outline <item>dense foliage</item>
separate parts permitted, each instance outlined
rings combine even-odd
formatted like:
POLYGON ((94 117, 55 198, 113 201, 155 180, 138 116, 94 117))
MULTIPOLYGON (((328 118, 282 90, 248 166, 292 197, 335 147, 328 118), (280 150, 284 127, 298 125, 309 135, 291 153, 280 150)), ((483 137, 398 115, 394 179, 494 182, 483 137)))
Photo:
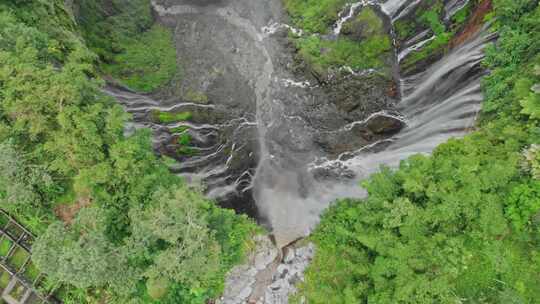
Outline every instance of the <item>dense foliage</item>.
POLYGON ((484 78, 483 86, 486 97, 480 129, 462 139, 454 139, 438 147, 430 157, 418 155, 402 162, 397 172, 384 168, 363 184, 370 194, 364 200, 343 200, 326 212, 313 238, 319 248, 297 299, 304 297, 311 303, 536 303, 540 297, 540 183, 538 179, 540 94, 540 7, 537 1, 494 0, 494 14, 497 21, 493 28, 500 32, 498 43, 488 48, 485 64, 492 72, 484 78))
POLYGON ((330 33, 338 18, 338 13, 346 8, 353 1, 339 0, 315 1, 291 0, 285 0, 284 4, 291 18, 293 25, 303 30, 306 34, 299 36, 291 34, 291 38, 298 49, 299 58, 307 63, 314 73, 325 75, 328 68, 338 68, 344 66, 348 66, 355 70, 375 68, 379 69, 384 68, 391 55, 391 39, 381 18, 373 8, 369 7, 363 8, 359 14, 344 24, 340 35, 333 40, 326 35, 330 33))
POLYGON ((348 66, 356 70, 385 67, 382 55, 392 50, 390 37, 386 33, 382 22, 373 10, 369 8, 365 8, 353 21, 345 24, 344 32, 357 34, 356 40, 346 37, 341 37, 336 40, 326 40, 317 35, 297 38, 296 41, 300 56, 316 69, 320 70, 330 67, 337 67, 348 66), (356 31, 357 28, 363 29, 360 31, 356 31))
POLYGON ((144 92, 150 92, 166 84, 177 72, 176 55, 171 30, 153 22, 149 0, 76 0, 75 4, 76 18, 89 48, 99 56, 101 69, 130 88, 144 92))
POLYGON ((310 33, 319 33, 326 34, 334 23, 338 18, 338 13, 343 9, 344 5, 351 2, 346 0, 326 0, 322 1, 318 0, 284 0, 284 4, 290 16, 294 25, 299 27, 310 33))
POLYGON ((38 238, 33 247, 33 262, 47 274, 50 288, 63 284, 61 299, 67 303, 202 303, 222 292, 224 273, 243 258, 250 245, 249 240, 256 229, 252 222, 227 210, 217 208, 196 189, 186 186, 180 178, 170 173, 163 160, 155 156, 151 144, 149 130, 141 130, 128 137, 124 136, 124 125, 130 117, 112 99, 101 92, 102 83, 94 66, 97 56, 85 46, 83 39, 77 33, 77 25, 64 6, 64 1, 14 0, 0 3, 0 206, 37 234, 38 238))

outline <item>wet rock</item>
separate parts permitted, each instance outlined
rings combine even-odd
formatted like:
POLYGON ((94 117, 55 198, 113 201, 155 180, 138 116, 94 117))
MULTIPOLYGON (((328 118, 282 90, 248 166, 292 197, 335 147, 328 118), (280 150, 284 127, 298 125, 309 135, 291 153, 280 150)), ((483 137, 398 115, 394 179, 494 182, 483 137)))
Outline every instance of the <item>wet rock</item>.
POLYGON ((377 35, 387 35, 382 17, 383 16, 379 16, 373 7, 367 6, 362 9, 358 15, 345 23, 342 29, 341 33, 346 36, 354 40, 362 41, 363 40, 368 39, 377 35))
POLYGON ((315 247, 311 243, 305 246, 296 248, 292 246, 286 249, 284 261, 278 265, 271 263, 266 265, 266 268, 262 269, 255 266, 256 263, 263 265, 268 261, 267 257, 273 255, 274 248, 268 237, 258 236, 256 239, 256 249, 250 258, 246 265, 238 266, 233 269, 228 275, 225 284, 225 290, 223 296, 215 303, 222 304, 257 303, 268 304, 286 304, 290 295, 296 292, 296 284, 304 279, 304 272, 312 258, 315 252, 315 247), (261 294, 255 291, 262 288, 261 294), (265 280, 270 277, 270 281, 265 280))
POLYGON ((389 110, 393 108, 397 101, 397 99, 389 94, 395 85, 393 79, 384 72, 375 72, 365 75, 351 75, 344 72, 339 72, 332 81, 327 84, 324 88, 330 100, 337 108, 341 113, 346 121, 352 121, 359 120, 366 117, 371 113, 379 111, 383 109, 389 110))
POLYGON ((286 252, 284 256, 283 262, 287 264, 290 264, 293 260, 295 257, 295 249, 293 248, 286 248, 286 252))
MULTIPOLYGON (((343 161, 349 159, 376 143, 389 138, 403 129, 406 125, 405 121, 395 113, 387 112, 383 112, 372 113, 367 119, 365 119, 353 122, 335 131, 321 133, 317 134, 316 142, 327 152, 327 159, 343 161)), ((338 176, 345 177, 354 177, 347 170, 338 163, 330 163, 327 169, 333 172, 340 172, 338 176)), ((324 172, 320 172, 319 176, 324 175, 324 172)), ((326 174, 330 177, 336 174, 326 174)))
POLYGON ((368 121, 365 126, 367 129, 376 134, 391 134, 396 133, 402 129, 405 125, 404 121, 393 116, 387 116, 379 115, 368 121))
POLYGON ((352 170, 348 168, 340 162, 337 161, 332 163, 326 163, 323 165, 316 167, 312 167, 311 171, 315 179, 319 181, 331 180, 346 181, 350 181, 356 177, 356 173, 352 170))

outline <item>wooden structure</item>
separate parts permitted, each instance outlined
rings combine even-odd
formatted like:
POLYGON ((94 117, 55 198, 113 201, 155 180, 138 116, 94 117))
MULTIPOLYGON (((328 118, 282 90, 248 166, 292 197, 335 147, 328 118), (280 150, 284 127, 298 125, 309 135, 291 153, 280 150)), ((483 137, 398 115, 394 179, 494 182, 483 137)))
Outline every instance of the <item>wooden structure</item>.
POLYGON ((4 210, 0 209, 0 303, 15 304, 57 304, 62 303, 54 295, 52 291, 47 292, 44 283, 44 277, 31 262, 31 246, 35 238, 31 232, 17 222, 4 210))

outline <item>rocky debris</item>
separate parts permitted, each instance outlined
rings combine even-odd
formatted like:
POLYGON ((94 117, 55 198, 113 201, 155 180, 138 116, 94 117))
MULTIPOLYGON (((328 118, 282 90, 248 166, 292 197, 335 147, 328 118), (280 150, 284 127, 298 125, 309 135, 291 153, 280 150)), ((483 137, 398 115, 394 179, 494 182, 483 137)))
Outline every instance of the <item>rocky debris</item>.
POLYGON ((273 282, 266 290, 264 298, 258 300, 256 303, 265 304, 283 304, 288 303, 289 296, 297 291, 296 284, 304 280, 304 272, 309 264, 314 255, 315 250, 314 245, 311 243, 304 247, 294 248, 288 248, 288 252, 281 264, 279 264, 273 277, 273 282))
POLYGON ((218 304, 287 304, 289 296, 297 291, 296 284, 304 279, 304 272, 314 255, 315 251, 314 245, 310 243, 305 246, 298 246, 293 245, 284 249, 284 254, 280 263, 281 255, 268 236, 257 236, 255 240, 257 245, 255 250, 246 263, 236 267, 228 274, 225 284, 225 290, 223 296, 215 302, 218 304))
POLYGON ((318 144, 326 150, 329 159, 341 159, 344 154, 350 154, 365 149, 374 143, 387 139, 396 134, 406 126, 406 123, 401 116, 397 113, 382 111, 374 113, 364 120, 356 121, 336 131, 327 132, 318 134, 316 139, 318 144))

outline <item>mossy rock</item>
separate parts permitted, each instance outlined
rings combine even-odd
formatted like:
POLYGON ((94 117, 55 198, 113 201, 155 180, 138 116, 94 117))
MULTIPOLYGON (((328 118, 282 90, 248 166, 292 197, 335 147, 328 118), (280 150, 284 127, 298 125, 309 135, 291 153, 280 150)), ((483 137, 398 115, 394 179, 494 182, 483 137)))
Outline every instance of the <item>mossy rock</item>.
POLYGON ((365 7, 354 19, 345 23, 342 29, 342 34, 350 37, 355 40, 359 40, 368 39, 375 36, 380 35, 387 35, 385 30, 384 23, 382 19, 373 8, 369 7, 365 7))
POLYGON ((188 101, 201 104, 208 104, 209 100, 208 96, 203 92, 190 89, 188 89, 186 93, 185 93, 183 97, 188 101))
POLYGON ((190 120, 193 116, 194 115, 190 112, 180 112, 176 113, 164 112, 157 110, 153 111, 152 110, 151 118, 154 122, 159 123, 172 123, 190 120))

